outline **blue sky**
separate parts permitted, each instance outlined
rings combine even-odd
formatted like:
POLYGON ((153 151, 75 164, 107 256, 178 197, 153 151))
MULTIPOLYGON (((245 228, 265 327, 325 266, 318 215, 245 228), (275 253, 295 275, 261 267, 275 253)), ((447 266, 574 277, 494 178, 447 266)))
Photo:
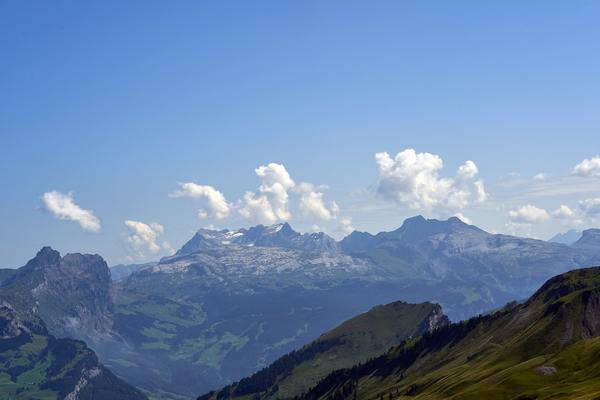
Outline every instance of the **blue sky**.
POLYGON ((600 149, 600 34, 598 2, 406 2, 172 2, 45 2, 7 1, 0 3, 0 185, 0 266, 20 266, 45 244, 64 252, 82 251, 103 254, 111 264, 133 260, 155 259, 180 246, 199 226, 233 227, 253 225, 260 220, 242 216, 244 192, 250 191, 256 200, 265 195, 255 168, 271 163, 282 164, 295 184, 287 190, 289 223, 306 232, 316 225, 339 238, 348 227, 374 232, 399 226, 404 218, 418 213, 439 218, 458 213, 487 230, 546 238, 561 230, 599 225, 596 199, 600 198, 600 172, 594 168, 600 149), (400 167, 387 175, 378 168, 374 154, 387 151, 392 159, 407 148, 441 157, 444 167, 427 171, 424 185, 413 188, 400 167), (210 186, 222 193, 231 208, 227 218, 198 218, 198 209, 206 205, 206 198, 169 197, 187 182, 210 186), (85 230, 77 221, 56 218, 41 197, 51 191, 70 196, 80 208, 92 212, 102 226, 96 231, 85 230), (331 214, 327 220, 301 210, 300 182, 309 182, 331 214), (473 160, 479 172, 463 185, 455 171, 467 160, 473 160), (126 220, 143 223, 155 233, 154 239, 124 224, 126 220), (474 201, 473 183, 484 181, 487 201, 474 201), (466 191, 472 197, 458 205, 444 197, 466 191), (587 170, 573 175, 574 167, 587 158, 587 170), (565 204, 573 215, 557 212, 565 204), (151 251, 153 240, 161 250, 151 251))

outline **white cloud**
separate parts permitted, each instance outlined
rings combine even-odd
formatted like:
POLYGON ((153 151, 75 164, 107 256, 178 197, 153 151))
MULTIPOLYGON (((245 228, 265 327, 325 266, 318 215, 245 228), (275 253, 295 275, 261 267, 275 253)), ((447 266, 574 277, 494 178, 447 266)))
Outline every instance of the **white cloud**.
POLYGON ((75 203, 71 193, 65 194, 55 191, 51 191, 43 194, 42 199, 46 210, 52 213, 57 218, 63 220, 70 220, 78 223, 82 229, 92 232, 99 232, 101 228, 101 224, 99 219, 94 214, 91 210, 82 209, 80 206, 75 203))
POLYGON ((278 220, 269 201, 266 196, 257 195, 251 192, 246 192, 240 202, 241 206, 238 211, 242 217, 267 224, 272 224, 278 220))
POLYGON ((355 229, 352 225, 352 218, 348 217, 342 217, 344 218, 340 218, 338 224, 337 231, 342 233, 344 235, 348 235, 354 231, 355 229))
POLYGON ((270 163, 259 167, 255 169, 255 173, 261 180, 261 184, 256 193, 246 192, 243 198, 240 202, 239 213, 245 218, 255 220, 259 222, 270 224, 277 222, 279 220, 287 220, 292 217, 288 209, 289 197, 288 191, 294 187, 295 183, 283 165, 275 163, 270 163))
POLYGON ((222 193, 211 186, 205 185, 201 185, 191 182, 180 184, 180 189, 170 194, 170 197, 176 198, 181 197, 188 197, 196 199, 201 199, 205 203, 203 207, 198 210, 198 217, 202 219, 207 218, 213 218, 222 219, 228 217, 230 212, 230 206, 225 197, 222 193))
POLYGON ((161 224, 155 223, 147 224, 139 221, 129 220, 125 220, 124 224, 129 228, 129 232, 125 239, 129 246, 139 257, 143 257, 143 251, 146 249, 155 254, 162 250, 166 250, 172 253, 172 246, 167 242, 163 242, 162 246, 158 242, 158 237, 164 232, 164 228, 161 224))
POLYGON ((533 176, 533 180, 538 181, 543 181, 547 179, 549 177, 548 174, 541 172, 533 176))
POLYGON ((462 165, 458 168, 457 174, 457 178, 460 179, 466 180, 474 178, 478 173, 478 169, 476 165, 473 161, 469 160, 462 165))
POLYGON ((486 191, 484 183, 482 180, 478 180, 473 183, 475 189, 476 199, 477 203, 482 203, 488 200, 489 199, 489 195, 486 191))
POLYGON ((336 217, 337 212, 339 211, 339 207, 335 202, 331 202, 329 208, 325 203, 323 199, 323 191, 327 187, 316 187, 312 184, 303 182, 298 185, 296 190, 300 194, 299 207, 303 215, 315 217, 324 220, 329 220, 336 217))
POLYGON ((585 177, 600 177, 600 156, 596 156, 589 159, 585 159, 573 168, 572 173, 574 175, 585 177))
POLYGON ((509 216, 512 222, 517 223, 538 223, 543 222, 549 219, 550 217, 549 213, 545 210, 537 207, 531 204, 528 204, 521 207, 516 210, 509 211, 509 216))
POLYGON ((600 216, 600 198, 589 198, 591 199, 586 199, 579 202, 580 209, 586 217, 594 218, 600 216))
POLYGON ((508 234, 516 236, 525 237, 532 237, 532 225, 529 223, 512 222, 512 221, 505 224, 505 230, 508 234))
POLYGON ((569 207, 565 205, 560 205, 559 208, 552 212, 552 216, 553 216, 560 219, 570 219, 574 217, 575 216, 575 212, 569 207))
POLYGON ((455 216, 465 223, 471 225, 472 225, 472 220, 467 217, 463 214, 461 213, 457 213, 455 216))
POLYGON ((379 170, 378 192, 386 199, 408 205, 411 209, 418 210, 435 211, 448 214, 453 214, 465 208, 473 201, 482 202, 487 200, 488 196, 482 180, 473 181, 479 170, 473 161, 468 161, 459 167, 455 178, 445 178, 439 176, 439 172, 443 167, 443 161, 440 156, 428 153, 418 153, 413 149, 407 149, 400 152, 392 159, 387 152, 377 153, 375 157, 379 170))

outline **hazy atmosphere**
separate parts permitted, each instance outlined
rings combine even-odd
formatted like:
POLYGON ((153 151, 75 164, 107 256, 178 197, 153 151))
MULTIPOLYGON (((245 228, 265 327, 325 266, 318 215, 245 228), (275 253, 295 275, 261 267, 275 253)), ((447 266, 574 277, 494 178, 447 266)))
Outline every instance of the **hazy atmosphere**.
POLYGON ((128 0, 99 2, 0 0, 0 307, 0 400, 600 400, 600 1, 549 2, 537 1, 188 1, 128 0))
POLYGON ((38 4, 34 9, 21 1, 0 4, 1 47, 6 56, 0 66, 0 128, 2 132, 1 182, 5 190, 1 197, 0 262, 7 267, 21 265, 36 248, 51 244, 67 251, 101 252, 112 264, 158 257, 181 245, 198 227, 239 227, 287 220, 300 231, 323 230, 339 238, 354 229, 372 232, 397 228, 405 217, 420 214, 430 217, 457 215, 489 231, 512 233, 546 239, 559 232, 596 226, 600 207, 600 135, 598 131, 600 48, 596 2, 485 4, 473 2, 427 7, 410 2, 381 2, 374 6, 359 3, 279 2, 196 7, 193 2, 161 3, 115 2, 92 5, 61 2, 38 4), (153 226, 155 241, 143 245, 130 242, 137 229, 126 220, 153 226), (276 164, 284 176, 259 175, 260 168, 276 164), (268 189, 280 179, 286 180, 278 193, 268 189), (469 160, 470 169, 462 174, 457 170, 469 160))

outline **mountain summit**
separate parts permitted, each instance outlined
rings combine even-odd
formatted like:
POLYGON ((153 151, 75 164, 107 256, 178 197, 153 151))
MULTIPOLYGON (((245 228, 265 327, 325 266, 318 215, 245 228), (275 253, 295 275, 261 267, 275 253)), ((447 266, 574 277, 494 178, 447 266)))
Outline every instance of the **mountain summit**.
POLYGON ((105 261, 99 255, 81 254, 68 254, 62 257, 59 252, 49 247, 44 247, 24 266, 18 269, 8 278, 0 283, 0 296, 7 300, 19 310, 31 312, 43 318, 51 333, 57 336, 67 336, 90 340, 96 340, 109 330, 109 315, 111 311, 110 286, 110 271, 105 261))
POLYGON ((340 250, 338 244, 334 239, 322 232, 316 233, 307 233, 301 234, 297 232, 287 223, 282 223, 269 226, 259 225, 247 229, 243 228, 238 230, 223 230, 201 229, 175 254, 180 255, 189 254, 218 247, 235 245, 242 246, 273 247, 319 252, 336 252, 340 250))

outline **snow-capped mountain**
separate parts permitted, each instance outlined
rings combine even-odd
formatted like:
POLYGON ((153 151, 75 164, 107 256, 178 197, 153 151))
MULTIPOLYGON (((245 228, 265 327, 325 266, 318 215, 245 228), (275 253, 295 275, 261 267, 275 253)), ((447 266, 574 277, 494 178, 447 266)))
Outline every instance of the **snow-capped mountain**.
POLYGON ((246 229, 244 228, 236 230, 222 230, 200 229, 177 253, 177 255, 190 254, 195 252, 224 246, 235 245, 263 247, 279 247, 283 248, 319 252, 339 252, 339 245, 333 238, 322 232, 316 233, 306 233, 302 234, 293 230, 287 222, 270 226, 259 225, 246 229))
POLYGON ((78 255, 61 257, 47 249, 20 270, 0 270, 0 294, 13 297, 15 305, 28 309, 35 306, 52 330, 76 337, 103 339, 89 341, 106 365, 132 383, 148 390, 190 396, 239 379, 261 368, 282 355, 310 341, 342 321, 375 305, 398 300, 413 302, 431 301, 442 305, 451 319, 458 320, 499 307, 512 300, 525 298, 548 277, 567 270, 600 262, 600 230, 590 230, 573 246, 505 235, 492 234, 454 218, 443 221, 417 217, 407 219, 397 230, 375 234, 354 232, 339 243, 323 233, 301 235, 286 224, 235 230, 199 230, 175 255, 147 265, 121 267, 123 273, 111 282, 109 270, 100 256, 78 255))

